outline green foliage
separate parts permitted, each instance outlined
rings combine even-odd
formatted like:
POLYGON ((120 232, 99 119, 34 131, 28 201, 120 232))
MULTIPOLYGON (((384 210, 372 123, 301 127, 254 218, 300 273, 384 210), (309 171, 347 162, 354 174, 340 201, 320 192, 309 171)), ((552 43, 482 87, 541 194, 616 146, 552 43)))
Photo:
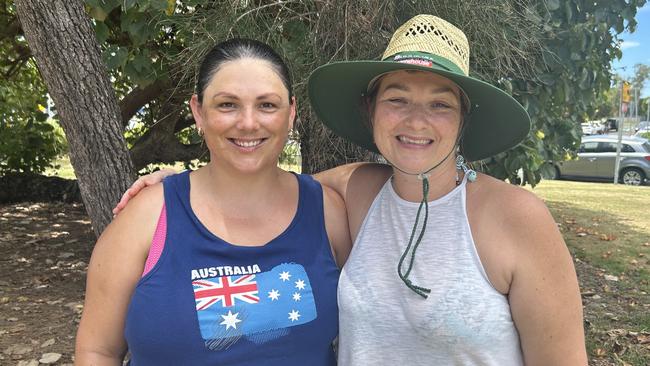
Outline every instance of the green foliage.
POLYGON ((54 167, 53 160, 65 150, 65 140, 61 128, 53 122, 38 120, 43 118, 43 114, 35 114, 39 119, 31 119, 26 122, 20 121, 14 124, 10 123, 3 123, 0 127, 0 176, 10 172, 43 173, 47 168, 54 167))
POLYGON ((300 165, 300 146, 298 141, 290 140, 285 146, 279 157, 279 163, 283 165, 292 166, 300 165))
POLYGON ((10 172, 20 172, 41 173, 47 168, 53 166, 55 158, 67 148, 62 130, 55 121, 49 119, 44 107, 47 103, 46 89, 34 64, 31 60, 29 50, 23 38, 19 36, 15 26, 17 20, 13 4, 2 1, 0 5, 0 10, 5 10, 0 15, 0 24, 6 32, 0 40, 0 72, 4 80, 0 84, 0 176, 10 172))
MULTIPOLYGON (((7 76, 0 86, 0 176, 10 172, 18 172, 41 173, 47 168, 52 166, 55 158, 66 149, 66 145, 62 130, 53 120, 48 120, 48 116, 43 106, 47 104, 46 91, 35 66, 29 59, 21 60, 20 55, 10 62, 0 64, 0 73, 7 76), (20 73, 18 68, 16 63, 20 64, 20 73)), ((1 42, 0 47, 0 52, 8 52, 10 48, 15 46, 7 42, 1 42)), ((18 47, 27 47, 22 43, 18 43, 18 47)))
MULTIPOLYGON (((611 100, 617 96, 611 90, 611 61, 622 54, 616 36, 625 30, 634 30, 636 9, 645 4, 645 0, 615 0, 604 2, 581 0, 498 0, 432 1, 370 0, 361 2, 338 0, 281 1, 253 0, 240 1, 194 0, 85 0, 86 8, 94 23, 96 35, 119 98, 123 98, 138 88, 163 80, 171 81, 177 96, 175 100, 167 93, 148 102, 136 115, 126 132, 130 147, 169 112, 168 105, 186 99, 193 85, 197 64, 203 54, 217 42, 233 36, 252 37, 269 43, 283 55, 291 67, 300 110, 299 139, 303 145, 321 145, 338 154, 343 148, 322 143, 332 139, 320 135, 307 101, 305 82, 309 72, 320 64, 343 59, 378 58, 394 29, 405 20, 417 13, 431 13, 452 21, 467 33, 472 48, 471 68, 473 75, 499 86, 519 100, 531 115, 533 127, 528 139, 518 147, 480 163, 480 168, 497 177, 514 179, 518 171, 523 170, 523 183, 537 184, 546 162, 564 160, 568 153, 576 150, 580 136, 579 122, 587 118, 612 116, 611 100)), ((32 73, 19 84, 10 87, 23 92, 7 105, 23 102, 33 110, 46 96, 37 73, 32 73)), ((184 142, 197 143, 187 123, 176 129, 165 129, 184 142)), ((16 44, 25 46, 19 35, 13 38, 13 44, 0 40, 0 51, 8 55, 15 55, 16 44)), ((13 16, 12 0, 1 0, 7 11, 0 15, 0 25, 9 24, 13 16)), ((186 107, 180 115, 188 115, 186 107)), ((28 118, 21 121, 27 127, 28 118)))
POLYGON ((126 92, 136 86, 146 86, 161 78, 167 77, 167 70, 162 60, 164 55, 176 46, 171 29, 161 27, 160 22, 174 12, 175 2, 164 0, 133 0, 129 1, 113 0, 87 0, 86 5, 89 15, 93 18, 97 38, 102 48, 102 56, 113 77, 122 89, 126 92))
POLYGON ((650 66, 645 64, 636 64, 634 67, 634 76, 631 82, 633 88, 640 91, 643 89, 647 82, 650 78, 650 66))
POLYGON ((529 79, 509 79, 513 94, 527 109, 532 119, 533 128, 527 140, 518 147, 487 162, 486 167, 491 174, 501 178, 514 178, 517 172, 514 168, 522 168, 524 172, 524 182, 534 185, 540 180, 543 162, 564 160, 568 150, 574 152, 580 137, 579 124, 587 115, 593 115, 594 109, 599 108, 601 117, 612 112, 604 106, 612 96, 609 90, 612 77, 611 62, 622 55, 616 37, 626 29, 634 31, 636 24, 635 17, 637 8, 645 5, 645 0, 614 0, 606 2, 596 2, 584 0, 566 0, 562 1, 543 1, 531 4, 525 11, 529 18, 543 33, 544 46, 540 51, 540 57, 531 65, 537 77, 529 79))
POLYGON ((646 132, 639 134, 640 136, 649 140, 650 140, 650 132, 646 132))

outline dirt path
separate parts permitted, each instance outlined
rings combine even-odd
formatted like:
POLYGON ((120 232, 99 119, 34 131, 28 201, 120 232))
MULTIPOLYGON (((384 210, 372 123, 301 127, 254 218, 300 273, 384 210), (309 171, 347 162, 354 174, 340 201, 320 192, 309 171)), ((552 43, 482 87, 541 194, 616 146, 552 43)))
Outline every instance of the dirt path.
POLYGON ((80 205, 40 203, 0 206, 0 365, 38 365, 40 359, 45 363, 64 365, 73 363, 74 338, 82 307, 85 276, 88 261, 95 239, 85 212, 80 205))
MULTIPOLYGON (((0 205, 0 365, 35 366, 41 364, 69 365, 73 363, 74 339, 82 308, 87 263, 95 240, 86 214, 80 205, 50 203, 26 204, 0 205)), ((590 365, 625 365, 620 356, 627 352, 640 353, 642 358, 650 353, 650 334, 631 329, 624 319, 629 311, 649 311, 648 294, 636 292, 623 281, 611 281, 599 269, 578 261, 576 266, 581 283, 585 308, 585 325, 588 336, 596 346, 590 349, 590 365), (601 326, 603 317, 621 318, 620 325, 613 329, 607 329, 601 326)))

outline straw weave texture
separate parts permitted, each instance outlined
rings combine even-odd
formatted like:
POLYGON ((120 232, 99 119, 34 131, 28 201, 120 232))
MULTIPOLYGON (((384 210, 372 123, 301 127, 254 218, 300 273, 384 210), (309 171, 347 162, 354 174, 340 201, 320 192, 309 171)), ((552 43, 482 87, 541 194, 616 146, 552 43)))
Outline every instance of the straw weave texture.
POLYGON ((432 15, 421 14, 416 16, 396 30, 382 58, 385 59, 398 53, 412 51, 425 52, 445 58, 457 65, 465 75, 469 75, 469 47, 467 39, 464 33, 459 29, 450 23, 442 19, 432 15))

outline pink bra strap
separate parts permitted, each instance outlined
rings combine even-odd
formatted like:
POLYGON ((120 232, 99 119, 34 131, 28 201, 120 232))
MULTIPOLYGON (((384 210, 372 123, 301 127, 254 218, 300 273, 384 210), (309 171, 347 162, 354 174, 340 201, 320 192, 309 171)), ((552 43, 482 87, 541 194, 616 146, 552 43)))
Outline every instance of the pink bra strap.
POLYGON ((164 203, 158 220, 157 225, 145 264, 144 269, 142 276, 144 277, 155 265, 159 259, 163 251, 165 243, 167 226, 166 213, 166 208, 164 203))

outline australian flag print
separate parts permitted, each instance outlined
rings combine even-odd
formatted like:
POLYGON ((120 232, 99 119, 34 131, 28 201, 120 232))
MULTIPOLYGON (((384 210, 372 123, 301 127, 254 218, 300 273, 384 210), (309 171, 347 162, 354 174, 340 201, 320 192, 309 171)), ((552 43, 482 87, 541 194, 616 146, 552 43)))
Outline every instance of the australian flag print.
POLYGON ((256 343, 263 343, 289 333, 291 327, 307 323, 315 319, 317 315, 312 289, 306 272, 301 265, 292 263, 283 263, 266 272, 252 274, 211 277, 192 281, 194 292, 198 320, 201 334, 208 348, 215 350, 225 349, 244 337, 256 343))

